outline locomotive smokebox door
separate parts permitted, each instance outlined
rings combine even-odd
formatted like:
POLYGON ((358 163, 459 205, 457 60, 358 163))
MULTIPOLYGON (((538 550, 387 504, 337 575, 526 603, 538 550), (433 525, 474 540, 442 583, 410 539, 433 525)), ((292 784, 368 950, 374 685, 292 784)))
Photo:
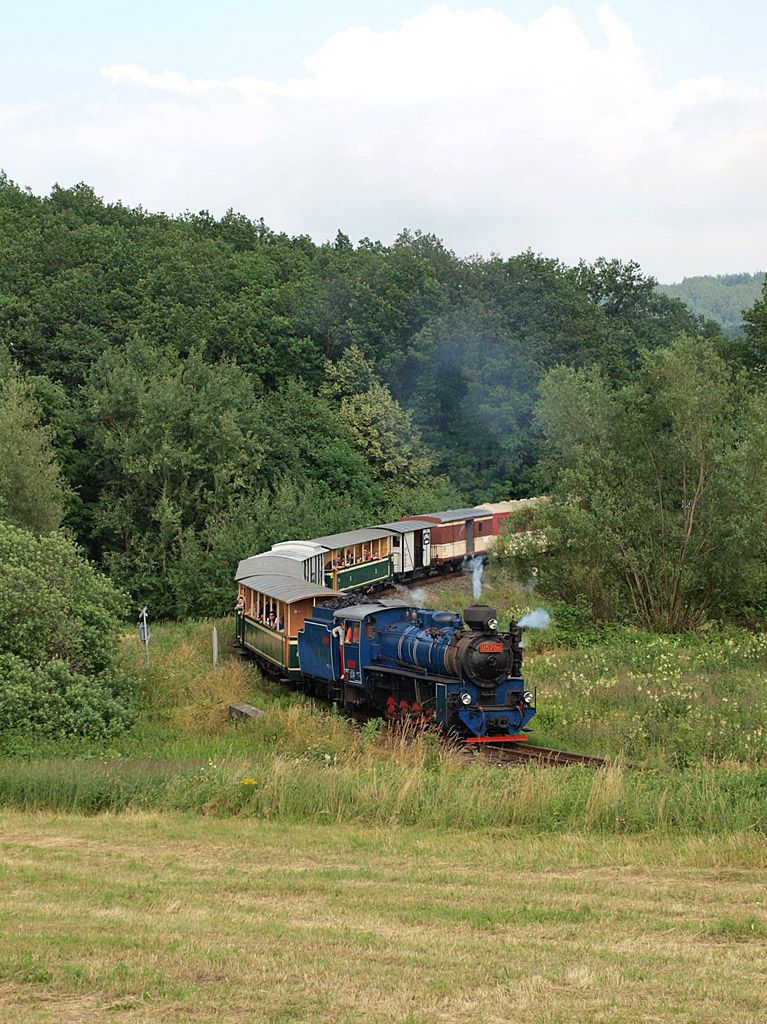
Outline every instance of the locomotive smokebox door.
POLYGON ((465 609, 462 616, 465 622, 470 629, 480 631, 493 631, 497 630, 497 616, 495 608, 485 605, 473 605, 465 609))

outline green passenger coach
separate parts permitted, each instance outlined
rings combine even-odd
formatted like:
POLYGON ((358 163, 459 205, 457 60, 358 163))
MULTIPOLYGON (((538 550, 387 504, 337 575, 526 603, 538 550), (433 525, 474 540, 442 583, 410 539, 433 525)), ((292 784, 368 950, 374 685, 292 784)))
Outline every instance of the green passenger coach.
POLYGON ((324 577, 326 586, 341 591, 376 588, 385 584, 392 579, 391 534, 379 528, 367 528, 323 537, 313 538, 313 542, 325 550, 324 577))

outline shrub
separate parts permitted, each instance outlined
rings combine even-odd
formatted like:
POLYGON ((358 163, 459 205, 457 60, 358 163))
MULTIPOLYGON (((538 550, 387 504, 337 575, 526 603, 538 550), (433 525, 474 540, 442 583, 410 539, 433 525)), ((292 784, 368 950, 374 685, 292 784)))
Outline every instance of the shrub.
POLYGON ((135 713, 129 700, 129 686, 126 679, 115 674, 105 673, 89 677, 73 672, 63 661, 55 660, 44 666, 32 666, 13 655, 3 653, 0 657, 0 732, 32 732, 49 738, 79 736, 97 739, 108 738, 123 731, 135 721, 135 713))
POLYGON ((39 538, 22 529, 0 521, 0 577, 3 581, 0 597, 0 652, 13 654, 34 665, 43 665, 52 660, 62 660, 74 671, 89 674, 105 671, 112 658, 126 605, 126 597, 84 558, 79 548, 61 533, 55 533, 39 538))
POLYGON ((125 679, 111 669, 126 599, 108 579, 91 566, 74 543, 59 532, 41 537, 5 522, 0 523, 0 733, 34 731, 46 736, 73 736, 108 737, 122 730, 133 721, 131 691, 125 679))

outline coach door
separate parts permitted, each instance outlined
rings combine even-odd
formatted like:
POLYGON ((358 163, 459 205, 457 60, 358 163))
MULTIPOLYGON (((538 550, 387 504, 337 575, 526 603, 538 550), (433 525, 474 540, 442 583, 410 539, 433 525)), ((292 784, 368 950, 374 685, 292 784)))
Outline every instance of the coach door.
POLYGON ((466 521, 466 528, 465 532, 466 538, 466 555, 473 555, 475 550, 474 547, 474 519, 470 519, 466 521))
POLYGON ((414 566, 413 555, 413 541, 414 535, 411 531, 401 534, 402 548, 402 571, 406 573, 412 572, 414 566))
POLYGON ((424 553, 423 530, 418 530, 413 533, 414 543, 413 565, 415 569, 419 569, 423 567, 424 563, 424 553))

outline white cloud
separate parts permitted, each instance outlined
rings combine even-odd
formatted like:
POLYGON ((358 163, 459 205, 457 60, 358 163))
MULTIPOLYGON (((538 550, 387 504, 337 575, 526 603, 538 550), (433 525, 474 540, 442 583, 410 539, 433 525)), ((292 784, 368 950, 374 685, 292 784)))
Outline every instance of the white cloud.
POLYGON ((715 77, 664 84, 627 25, 605 4, 598 10, 602 39, 592 43, 567 7, 554 7, 525 26, 496 10, 456 11, 440 4, 386 32, 356 27, 332 36, 305 60, 303 76, 280 82, 247 75, 218 80, 189 77, 180 70, 154 71, 131 63, 104 68, 101 95, 86 108, 70 111, 40 127, 15 117, 11 129, 12 147, 35 176, 26 178, 0 154, 10 174, 43 189, 53 177, 88 180, 109 197, 172 211, 204 207, 220 212, 231 205, 278 228, 326 239, 340 227, 353 236, 392 238, 403 225, 433 230, 460 252, 516 252, 528 247, 571 261, 603 254, 637 259, 664 280, 686 273, 764 267, 767 208, 762 183, 767 177, 767 93, 756 88, 715 77))
POLYGON ((10 125, 23 119, 32 114, 44 109, 44 105, 40 102, 36 101, 21 103, 6 103, 0 102, 0 126, 10 125))

